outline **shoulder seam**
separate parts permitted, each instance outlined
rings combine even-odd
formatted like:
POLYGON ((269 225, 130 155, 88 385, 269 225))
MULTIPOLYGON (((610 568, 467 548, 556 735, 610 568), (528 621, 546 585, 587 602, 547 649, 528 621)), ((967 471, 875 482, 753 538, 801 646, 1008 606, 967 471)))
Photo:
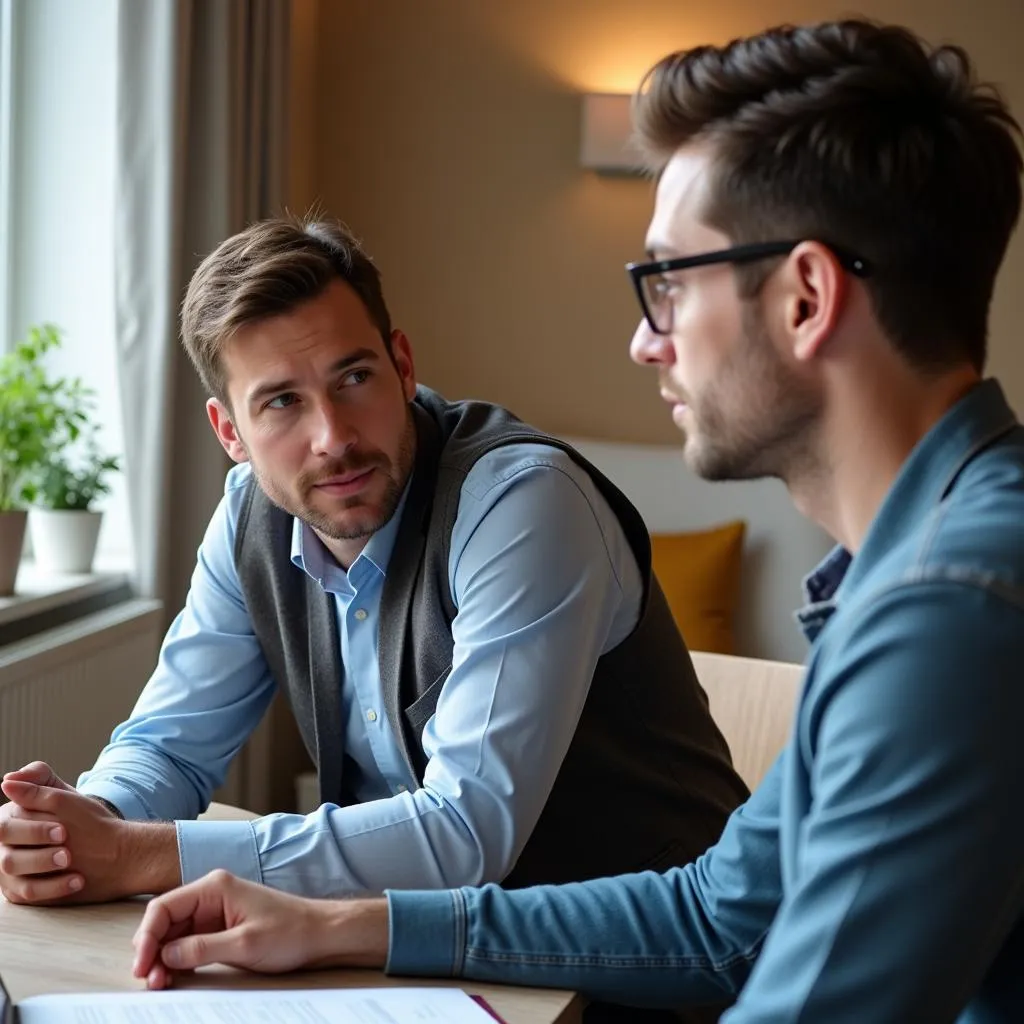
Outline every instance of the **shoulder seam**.
MULTIPOLYGON (((547 469, 560 474, 569 481, 586 503, 600 536, 606 559, 621 596, 624 594, 624 588, 611 553, 605 533, 590 497, 583 489, 578 481, 563 466, 555 465, 543 460, 539 457, 518 463, 507 473, 493 483, 481 496, 488 494, 500 483, 506 483, 527 470, 537 468, 547 469)), ((618 523, 618 517, 613 509, 609 508, 613 519, 618 523)), ((592 479, 582 467, 578 467, 588 479, 592 479)), ((579 465, 566 454, 574 466, 579 465)), ((601 497, 599 489, 594 485, 597 495, 601 497)), ((458 521, 458 512, 454 520, 458 521)))
POLYGON ((985 592, 1024 612, 1024 587, 1015 586, 992 570, 979 570, 975 566, 953 564, 949 565, 931 566, 920 564, 907 568, 899 577, 858 595, 855 599, 842 605, 843 610, 873 604, 881 598, 902 590, 910 590, 917 587, 946 584, 985 592))

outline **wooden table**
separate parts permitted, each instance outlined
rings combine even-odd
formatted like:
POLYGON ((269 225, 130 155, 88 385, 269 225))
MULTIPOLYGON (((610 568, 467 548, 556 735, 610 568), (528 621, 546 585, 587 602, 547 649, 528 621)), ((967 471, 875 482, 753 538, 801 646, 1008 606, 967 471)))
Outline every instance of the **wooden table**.
MULTIPOLYGON (((146 903, 142 898, 101 905, 36 908, 9 904, 0 896, 0 974, 14 1002, 39 994, 130 990, 144 987, 131 974, 132 949, 131 940, 146 903)), ((457 981, 390 977, 373 970, 330 970, 265 976, 213 966, 181 979, 180 987, 224 987, 241 989, 359 987, 407 985, 455 985, 457 981)), ((461 986, 471 993, 481 995, 508 1024, 579 1024, 583 1002, 571 992, 499 986, 465 981, 461 986)), ((206 813, 210 817, 252 817, 237 809, 219 806, 206 813)))

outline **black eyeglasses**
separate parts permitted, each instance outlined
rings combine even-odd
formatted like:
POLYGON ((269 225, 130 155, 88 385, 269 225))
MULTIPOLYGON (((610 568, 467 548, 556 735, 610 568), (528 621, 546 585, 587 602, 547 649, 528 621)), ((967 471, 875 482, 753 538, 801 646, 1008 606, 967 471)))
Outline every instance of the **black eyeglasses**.
MULTIPOLYGON (((696 255, 663 260, 627 264, 626 269, 630 276, 644 315, 652 332, 665 335, 671 332, 673 321, 673 283, 664 277, 666 273, 719 263, 746 263, 774 256, 786 255, 805 239, 746 244, 696 255)), ((861 278, 870 275, 870 267, 864 259, 831 245, 828 246, 845 270, 861 278)))

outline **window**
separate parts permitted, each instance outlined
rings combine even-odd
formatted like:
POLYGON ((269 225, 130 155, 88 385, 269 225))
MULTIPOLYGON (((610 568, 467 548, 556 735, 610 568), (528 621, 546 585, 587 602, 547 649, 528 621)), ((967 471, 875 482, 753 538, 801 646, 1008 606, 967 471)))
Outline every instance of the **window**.
MULTIPOLYGON (((0 322, 5 326, 5 345, 20 337, 31 323, 53 322, 64 331, 64 347, 55 358, 55 369, 64 375, 81 377, 96 393, 101 445, 109 452, 123 454, 124 447, 114 330, 115 299, 114 256, 117 0, 0 0, 0 241, 0 322)), ((113 492, 97 505, 105 511, 97 559, 97 568, 127 568, 131 562, 131 535, 123 473, 112 479, 113 492)))

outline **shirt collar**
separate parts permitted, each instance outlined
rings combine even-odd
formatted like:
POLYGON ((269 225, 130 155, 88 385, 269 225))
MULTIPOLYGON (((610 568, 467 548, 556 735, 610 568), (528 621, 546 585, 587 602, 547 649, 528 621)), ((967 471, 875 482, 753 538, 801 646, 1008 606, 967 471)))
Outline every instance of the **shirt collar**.
POLYGON ((1015 426, 1017 421, 997 381, 990 379, 980 383, 950 409, 915 446, 886 495, 855 558, 841 546, 834 548, 804 581, 805 605, 796 616, 805 634, 812 641, 835 609, 841 597, 850 593, 887 552, 920 525, 922 517, 949 495, 961 472, 981 451, 1015 426))
POLYGON ((354 586, 359 586, 368 571, 375 571, 385 577, 406 503, 411 479, 410 475, 392 517, 382 528, 373 533, 362 551, 353 562, 347 573, 341 568, 310 526, 297 517, 293 518, 290 558, 293 564, 304 571, 324 588, 330 590, 329 581, 336 578, 346 578, 354 586))
POLYGON ((847 573, 852 560, 850 553, 843 546, 836 546, 803 581, 805 605, 795 613, 795 617, 808 642, 813 642, 836 608, 836 595, 847 573))

